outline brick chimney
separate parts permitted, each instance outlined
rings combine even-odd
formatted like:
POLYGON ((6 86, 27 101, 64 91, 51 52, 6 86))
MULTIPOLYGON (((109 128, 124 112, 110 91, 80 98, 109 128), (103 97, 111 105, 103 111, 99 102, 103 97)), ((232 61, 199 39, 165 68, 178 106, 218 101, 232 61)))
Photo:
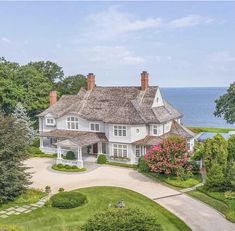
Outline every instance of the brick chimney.
POLYGON ((93 73, 89 73, 87 76, 87 90, 92 90, 95 86, 95 75, 93 73))
POLYGON ((54 105, 57 101, 57 92, 55 91, 51 91, 49 97, 50 95, 50 106, 54 105))
POLYGON ((147 89, 149 85, 149 73, 148 75, 147 71, 143 71, 141 74, 141 90, 143 91, 147 90, 147 89))

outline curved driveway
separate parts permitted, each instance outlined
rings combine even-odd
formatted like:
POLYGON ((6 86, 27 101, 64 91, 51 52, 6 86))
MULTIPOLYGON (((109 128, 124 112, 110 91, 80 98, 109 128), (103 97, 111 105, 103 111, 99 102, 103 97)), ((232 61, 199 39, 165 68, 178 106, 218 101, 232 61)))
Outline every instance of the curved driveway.
POLYGON ((222 215, 212 208, 203 203, 164 185, 155 182, 132 169, 109 166, 107 165, 96 168, 89 172, 81 173, 64 173, 51 170, 52 160, 47 158, 33 158, 26 161, 27 167, 32 167, 30 171, 33 172, 32 183, 33 181, 32 187, 44 189, 47 184, 52 188, 52 192, 57 192, 60 187, 70 190, 84 187, 95 186, 114 186, 126 188, 142 194, 155 201, 182 219, 192 230, 199 231, 235 231, 235 225, 226 220, 222 215))

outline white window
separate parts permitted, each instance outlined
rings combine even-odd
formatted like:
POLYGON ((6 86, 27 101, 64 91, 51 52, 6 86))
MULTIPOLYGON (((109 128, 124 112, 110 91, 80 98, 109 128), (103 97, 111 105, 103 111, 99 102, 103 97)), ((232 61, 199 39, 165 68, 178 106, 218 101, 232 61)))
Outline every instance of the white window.
POLYGON ((127 157, 127 145, 119 144, 113 144, 113 153, 114 157, 128 158, 127 157))
POLYGON ((127 127, 125 126, 119 125, 115 125, 114 128, 114 136, 127 136, 127 127))
POLYGON ((100 124, 96 123, 91 123, 90 126, 90 130, 93 131, 100 131, 100 124))
POLYGON ((55 124, 55 119, 53 118, 46 118, 46 125, 50 126, 54 126, 55 124))
POLYGON ((67 128, 70 130, 78 130, 78 118, 76 117, 70 116, 72 117, 68 117, 67 120, 67 128))
POLYGON ((157 125, 153 125, 152 128, 153 135, 158 135, 158 126, 157 125))
POLYGON ((141 147, 138 145, 136 145, 136 149, 134 150, 136 150, 135 155, 136 153, 136 157, 140 157, 141 155, 141 147))

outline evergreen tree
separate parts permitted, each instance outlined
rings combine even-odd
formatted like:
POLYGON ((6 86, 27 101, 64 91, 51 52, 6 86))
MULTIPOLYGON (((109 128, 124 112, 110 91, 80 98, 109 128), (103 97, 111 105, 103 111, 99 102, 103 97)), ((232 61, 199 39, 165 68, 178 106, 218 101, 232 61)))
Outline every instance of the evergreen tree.
POLYGON ((26 150, 28 146, 28 133, 27 128, 17 122, 16 122, 15 118, 9 116, 5 117, 0 114, 0 204, 10 200, 12 200, 23 192, 29 184, 29 180, 30 174, 25 172, 27 168, 22 163, 27 157, 26 150))
POLYGON ((17 104, 13 113, 13 117, 16 119, 16 123, 17 123, 21 126, 22 126, 26 129, 27 133, 26 136, 27 134, 28 143, 31 144, 36 137, 36 131, 33 127, 33 123, 28 116, 26 110, 21 103, 17 103, 17 104))
POLYGON ((228 140, 228 161, 235 161, 235 135, 231 136, 228 140))

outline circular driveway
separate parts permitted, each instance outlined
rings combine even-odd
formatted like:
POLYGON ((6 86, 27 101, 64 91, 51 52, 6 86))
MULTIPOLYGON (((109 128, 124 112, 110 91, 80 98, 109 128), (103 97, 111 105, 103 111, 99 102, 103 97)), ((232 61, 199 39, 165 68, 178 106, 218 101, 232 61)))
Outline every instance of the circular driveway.
POLYGON ((126 188, 138 192, 155 201, 182 219, 192 230, 201 231, 235 231, 235 224, 231 223, 225 219, 222 215, 212 208, 201 202, 162 184, 155 182, 132 169, 103 165, 90 171, 82 173, 65 173, 52 170, 51 167, 53 160, 48 158, 32 158, 26 161, 26 166, 31 167, 30 172, 32 172, 32 187, 44 189, 46 185, 49 185, 54 193, 57 192, 60 187, 62 187, 66 190, 70 190, 84 187, 97 186, 113 186, 126 188))

